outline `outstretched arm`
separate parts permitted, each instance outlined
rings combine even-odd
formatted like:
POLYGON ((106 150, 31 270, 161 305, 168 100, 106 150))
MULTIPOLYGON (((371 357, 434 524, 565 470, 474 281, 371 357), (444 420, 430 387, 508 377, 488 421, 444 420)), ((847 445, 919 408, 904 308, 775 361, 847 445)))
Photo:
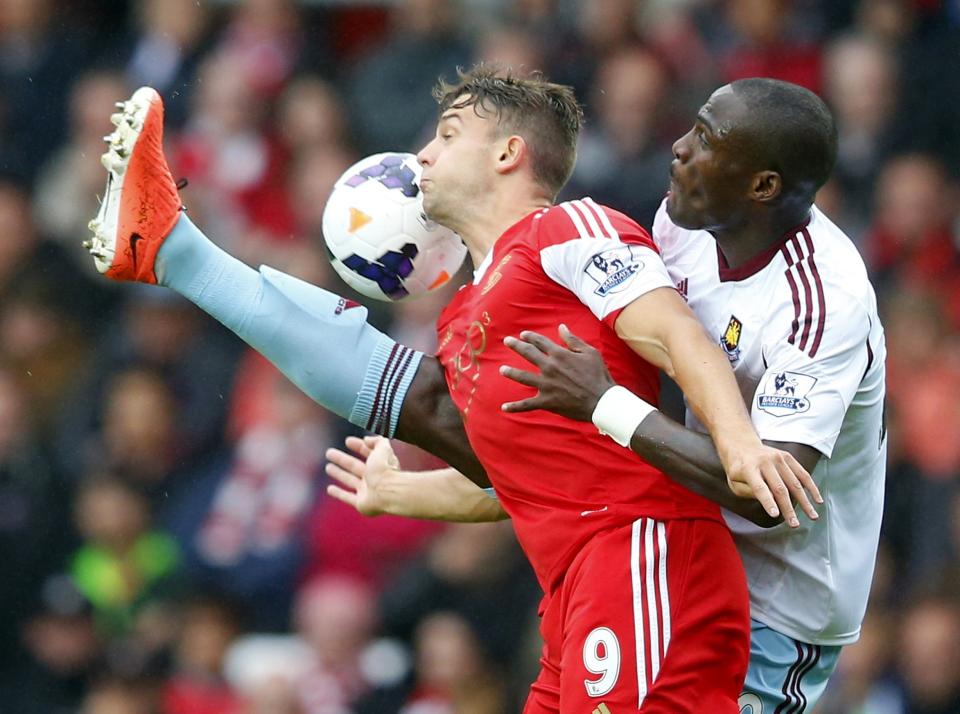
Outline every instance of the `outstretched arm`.
MULTIPOLYGON (((656 410, 643 420, 631 438, 630 448, 647 462, 655 466, 682 485, 762 527, 770 527, 781 523, 780 519, 769 515, 759 500, 737 496, 728 486, 725 473, 710 436, 686 428, 656 410)), ((819 452, 805 445, 764 442, 769 446, 791 453, 808 472, 812 472, 820 456, 819 452)))
POLYGON ((508 517, 496 499, 455 470, 450 468, 423 472, 406 472, 402 470, 388 440, 381 437, 349 437, 345 443, 353 454, 337 449, 328 449, 326 473, 340 484, 327 486, 329 495, 348 504, 367 516, 389 514, 414 518, 458 522, 481 522, 501 520, 508 517))
POLYGON ((773 517, 782 511, 788 525, 799 526, 790 497, 790 488, 811 519, 818 515, 803 490, 802 479, 812 485, 809 475, 791 454, 764 445, 755 431, 726 356, 708 336, 694 314, 673 288, 660 288, 646 293, 627 306, 616 319, 616 333, 645 359, 663 370, 676 381, 685 395, 687 403, 711 435, 731 488, 740 493, 754 493, 773 517))
MULTIPOLYGON (((736 494, 728 487, 726 474, 714 444, 708 436, 685 428, 657 411, 652 411, 638 424, 630 437, 630 448, 679 483, 762 526, 770 526, 780 522, 767 513, 774 495, 785 516, 791 512, 790 495, 805 497, 803 486, 818 498, 819 493, 809 476, 800 483, 784 482, 768 484, 767 501, 763 507, 759 501, 742 497, 755 494, 753 490, 736 494)), ((542 335, 526 332, 521 334, 522 339, 508 338, 507 344, 541 370, 538 374, 504 366, 500 371, 507 376, 539 391, 535 397, 503 406, 508 411, 545 409, 582 421, 590 421, 600 399, 614 384, 598 351, 577 338, 562 325, 559 331, 568 348, 563 348, 542 335)), ((788 452, 809 472, 813 470, 821 454, 806 445, 770 443, 769 446, 788 452)))

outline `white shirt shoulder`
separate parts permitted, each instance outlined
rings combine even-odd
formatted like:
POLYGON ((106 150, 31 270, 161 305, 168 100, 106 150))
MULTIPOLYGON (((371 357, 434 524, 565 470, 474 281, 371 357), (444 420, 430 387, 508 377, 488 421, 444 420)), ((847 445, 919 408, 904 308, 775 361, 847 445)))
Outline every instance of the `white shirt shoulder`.
POLYGON ((863 261, 850 240, 815 207, 810 223, 783 245, 783 279, 777 291, 779 299, 771 299, 771 311, 763 330, 763 361, 765 369, 751 405, 752 417, 759 434, 764 439, 808 444, 830 457, 848 409, 869 370, 879 369, 882 362, 883 342, 874 293, 863 261))

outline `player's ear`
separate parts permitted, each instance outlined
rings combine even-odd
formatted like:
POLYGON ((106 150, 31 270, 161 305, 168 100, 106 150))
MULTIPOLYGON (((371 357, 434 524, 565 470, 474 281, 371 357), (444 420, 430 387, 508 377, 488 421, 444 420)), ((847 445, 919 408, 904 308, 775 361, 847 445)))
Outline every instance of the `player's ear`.
POLYGON ((777 198, 782 193, 782 177, 778 172, 767 170, 754 174, 750 188, 751 198, 756 201, 763 202, 768 202, 777 198))
POLYGON ((498 173, 508 173, 514 170, 520 166, 527 153, 528 148, 524 139, 518 135, 509 135, 496 144, 496 149, 497 153, 496 160, 496 169, 498 173))

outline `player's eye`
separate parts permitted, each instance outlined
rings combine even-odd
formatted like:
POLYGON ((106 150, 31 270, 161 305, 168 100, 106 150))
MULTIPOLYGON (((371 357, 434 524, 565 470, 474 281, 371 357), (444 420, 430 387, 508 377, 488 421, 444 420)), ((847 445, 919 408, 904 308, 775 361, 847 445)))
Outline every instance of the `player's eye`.
POLYGON ((709 148, 710 144, 706 137, 704 130, 698 126, 696 134, 701 145, 706 148, 709 148))

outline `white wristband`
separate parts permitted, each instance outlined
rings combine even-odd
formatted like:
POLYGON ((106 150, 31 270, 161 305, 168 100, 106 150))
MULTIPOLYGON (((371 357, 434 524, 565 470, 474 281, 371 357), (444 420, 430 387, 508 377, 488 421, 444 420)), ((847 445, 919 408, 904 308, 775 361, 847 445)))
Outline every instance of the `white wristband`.
POLYGON ((620 445, 629 448, 631 439, 638 426, 649 414, 657 409, 624 387, 616 385, 608 389, 601 397, 592 415, 592 421, 601 433, 609 436, 620 445))

